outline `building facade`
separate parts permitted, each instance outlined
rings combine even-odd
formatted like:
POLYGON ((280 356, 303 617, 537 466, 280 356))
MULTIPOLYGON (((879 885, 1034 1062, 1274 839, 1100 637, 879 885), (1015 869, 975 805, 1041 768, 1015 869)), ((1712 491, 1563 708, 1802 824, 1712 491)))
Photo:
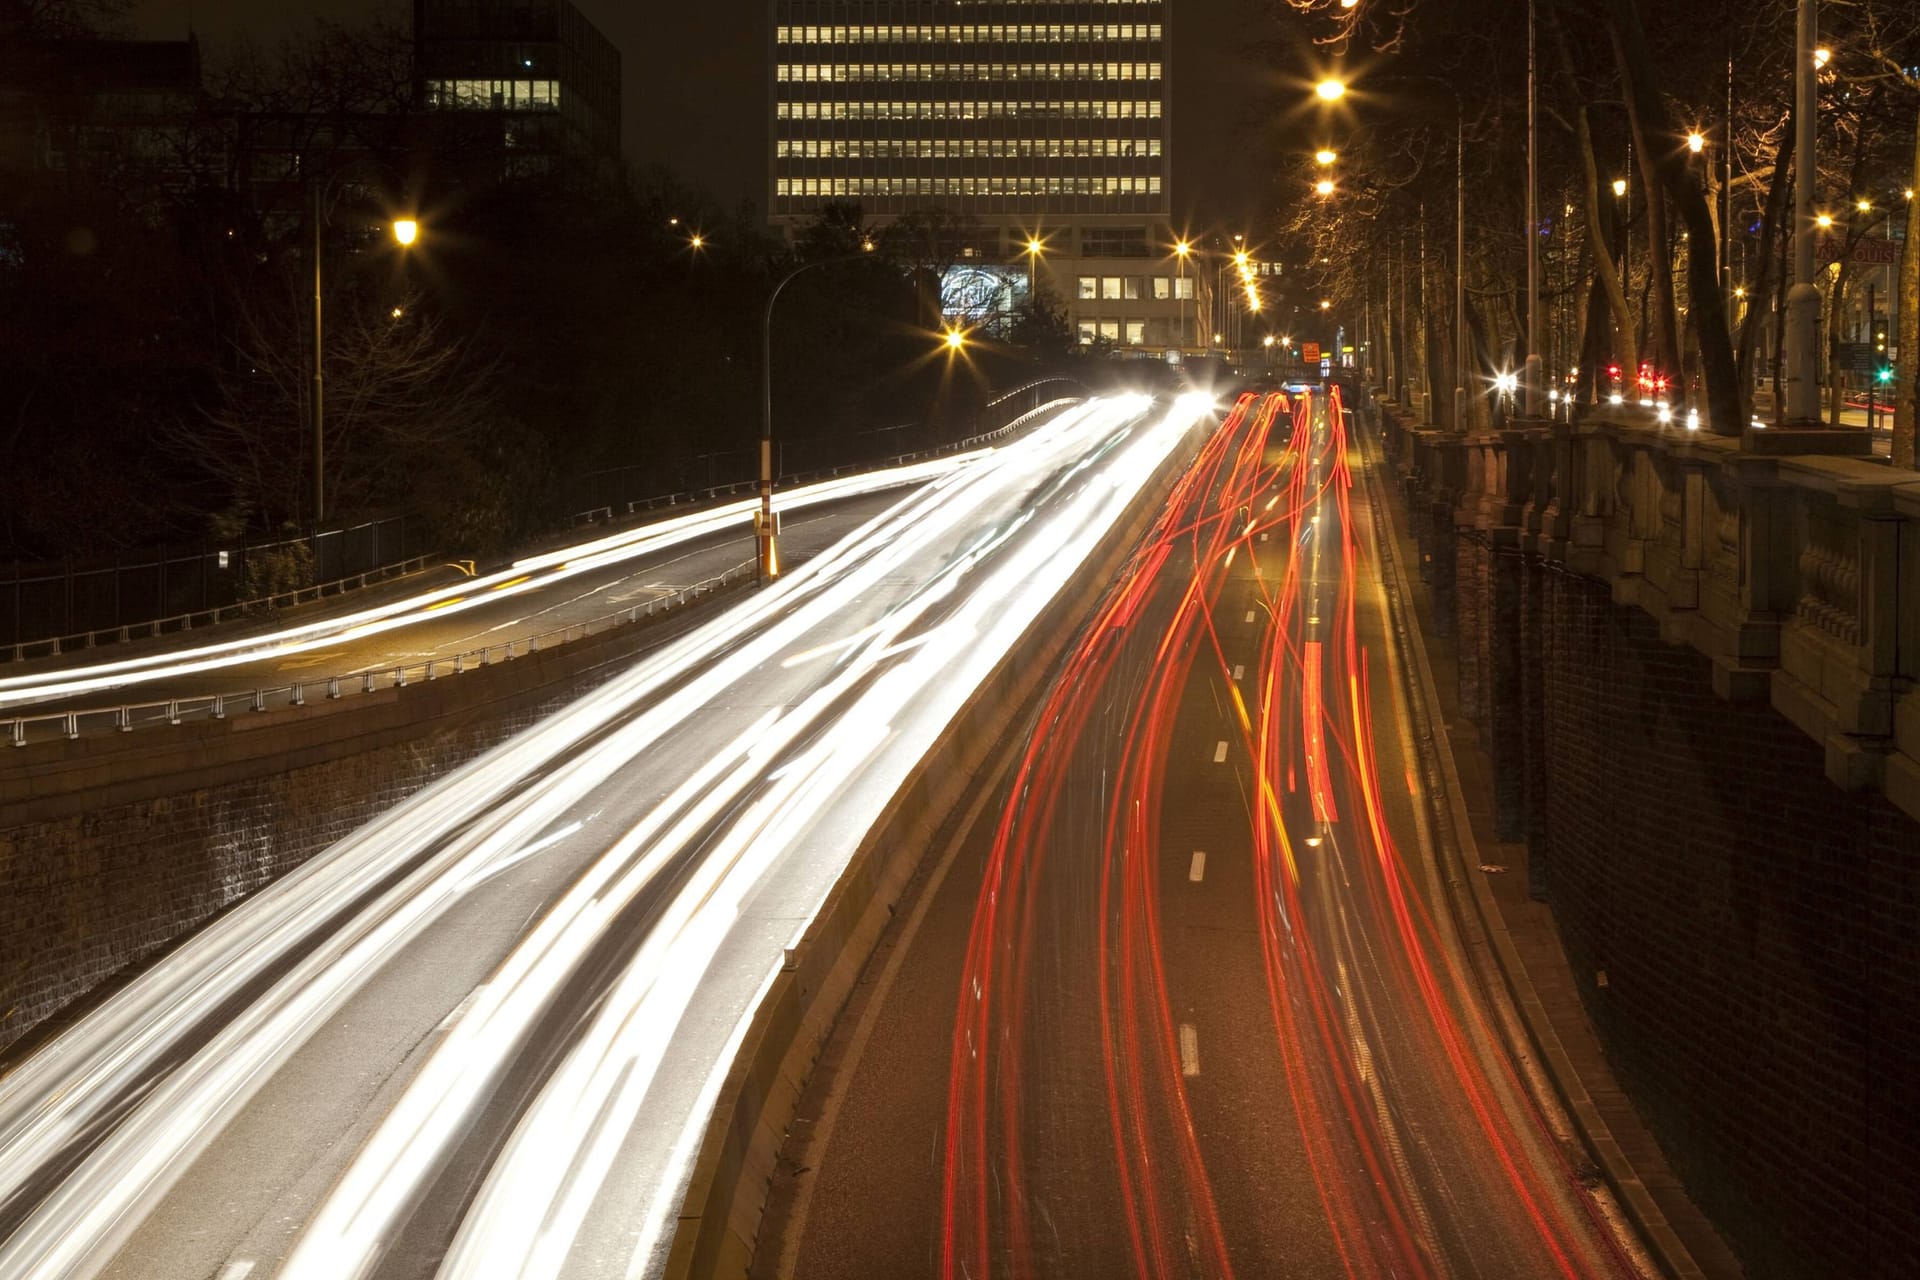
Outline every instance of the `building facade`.
POLYGON ((775 225, 791 230, 810 222, 827 203, 855 204, 875 224, 936 210, 958 215, 974 227, 957 255, 965 261, 949 278, 949 310, 970 316, 1016 306, 1035 282, 1045 281, 1083 341, 1136 346, 1180 346, 1191 315, 1170 230, 1169 0, 773 0, 769 210, 775 225))
POLYGON ((470 129, 477 153, 499 152, 507 176, 552 172, 559 166, 618 161, 620 152, 621 64, 618 49, 567 0, 414 0, 416 107, 440 119, 443 134, 470 129))

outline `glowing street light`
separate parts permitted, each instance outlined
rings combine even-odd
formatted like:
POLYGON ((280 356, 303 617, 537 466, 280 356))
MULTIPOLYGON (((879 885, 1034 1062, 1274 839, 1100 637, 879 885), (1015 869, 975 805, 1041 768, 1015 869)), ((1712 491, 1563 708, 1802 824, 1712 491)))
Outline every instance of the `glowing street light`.
POLYGON ((1320 309, 1323 311, 1330 311, 1332 304, 1330 300, 1323 299, 1320 303, 1320 309))
POLYGON ((1315 183, 1314 191, 1321 196, 1330 196, 1335 190, 1335 183, 1330 179, 1321 179, 1315 183))
POLYGON ((1704 149, 1706 141, 1704 135, 1697 131, 1688 133, 1686 141, 1689 152, 1696 154, 1701 153, 1704 149))
POLYGON ((1332 102, 1340 99, 1347 93, 1347 87, 1342 81, 1331 77, 1321 80, 1314 89, 1318 97, 1325 101, 1332 102))
POLYGON ((1612 183, 1612 190, 1616 197, 1621 197, 1625 195, 1627 187, 1627 181, 1623 178, 1616 178, 1612 183))
POLYGON ((1029 296, 1032 297, 1036 290, 1037 260, 1044 251, 1045 246, 1043 241, 1037 236, 1030 236, 1024 250, 1029 260, 1029 296))
POLYGON ((1825 47, 1817 47, 1813 52, 1813 57, 1816 68, 1824 68, 1829 62, 1832 56, 1830 48, 1825 47))
POLYGON ((963 350, 967 344, 967 339, 964 329, 950 327, 945 330, 944 337, 944 344, 950 353, 957 353, 963 350))
POLYGON ((1318 164, 1324 166, 1329 166, 1337 162, 1338 156, 1335 151, 1323 148, 1315 153, 1315 159, 1318 164))
POLYGON ((1864 213, 1871 212, 1872 206, 1870 201, 1866 199, 1862 199, 1857 202, 1856 207, 1859 212, 1864 213))
POLYGON ((1828 214, 1822 213, 1817 216, 1815 221, 1817 226, 1822 229, 1830 229, 1833 225, 1833 218, 1828 214))
POLYGON ((392 232, 395 239, 401 246, 411 246, 418 239, 419 227, 417 220, 409 218, 395 220, 392 225, 392 232))
POLYGON ((690 247, 695 251, 699 251, 704 249, 706 242, 703 236, 696 233, 690 238, 689 243, 690 247))

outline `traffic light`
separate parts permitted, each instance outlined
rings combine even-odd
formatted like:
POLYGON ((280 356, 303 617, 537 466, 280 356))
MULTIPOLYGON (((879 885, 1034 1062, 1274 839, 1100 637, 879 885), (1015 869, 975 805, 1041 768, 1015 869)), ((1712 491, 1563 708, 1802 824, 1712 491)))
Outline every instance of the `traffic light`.
POLYGON ((1890 364, 1880 363, 1875 374, 1876 381, 1882 384, 1890 383, 1894 376, 1894 372, 1890 364))

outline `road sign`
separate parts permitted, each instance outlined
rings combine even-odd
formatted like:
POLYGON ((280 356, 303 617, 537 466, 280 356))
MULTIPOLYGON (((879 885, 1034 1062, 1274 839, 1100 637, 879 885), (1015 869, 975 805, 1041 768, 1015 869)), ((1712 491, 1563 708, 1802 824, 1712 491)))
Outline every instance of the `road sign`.
POLYGON ((1304 342, 1301 347, 1302 362, 1310 365, 1317 364, 1321 361, 1321 348, 1318 342, 1304 342))
POLYGON ((1817 240, 1817 255, 1820 261, 1827 263, 1837 262, 1845 255, 1855 265, 1879 266, 1899 263, 1900 244, 1886 237, 1862 237, 1853 244, 1851 254, 1847 253, 1846 239, 1842 236, 1826 235, 1817 240))

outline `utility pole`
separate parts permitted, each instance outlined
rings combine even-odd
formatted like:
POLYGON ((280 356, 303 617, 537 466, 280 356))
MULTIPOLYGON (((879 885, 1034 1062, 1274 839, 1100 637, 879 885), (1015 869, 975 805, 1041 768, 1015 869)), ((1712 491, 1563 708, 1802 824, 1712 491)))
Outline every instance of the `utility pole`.
POLYGON ((1817 93, 1817 70, 1814 53, 1817 36, 1815 0, 1798 0, 1796 45, 1795 104, 1796 152, 1794 242, 1794 281, 1787 298, 1785 325, 1785 421, 1790 424, 1815 425, 1819 420, 1817 331, 1820 296, 1814 281, 1817 93))
POLYGON ((1544 363, 1540 355, 1538 230, 1540 225, 1537 207, 1538 170, 1537 87, 1537 56, 1534 0, 1528 0, 1528 171, 1526 240, 1527 250, 1527 351, 1523 378, 1525 415, 1532 420, 1545 417, 1544 363))
POLYGON ((312 190, 312 212, 313 352, 311 424, 311 490, 313 527, 318 529, 325 515, 323 385, 322 233, 322 195, 320 185, 314 184, 312 190))
POLYGON ((1467 348, 1464 261, 1465 242, 1464 219, 1464 116, 1460 103, 1456 99, 1456 218, 1454 368, 1454 430, 1464 434, 1468 428, 1466 416, 1467 396, 1466 388, 1467 348))

